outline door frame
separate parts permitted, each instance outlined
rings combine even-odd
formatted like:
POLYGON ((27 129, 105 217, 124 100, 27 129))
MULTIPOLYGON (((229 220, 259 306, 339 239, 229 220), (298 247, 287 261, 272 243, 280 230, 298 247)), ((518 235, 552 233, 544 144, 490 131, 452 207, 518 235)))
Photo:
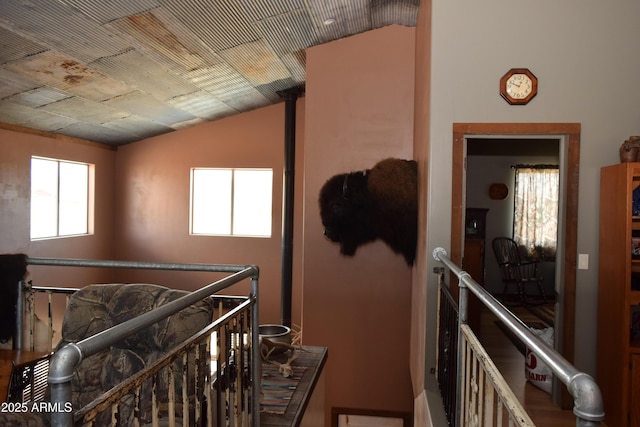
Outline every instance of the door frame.
MULTIPOLYGON (((571 364, 574 360, 576 274, 577 256, 577 226, 578 204, 580 137, 581 127, 579 123, 453 123, 452 203, 451 224, 451 260, 461 266, 462 259, 464 232, 465 172, 466 146, 465 142, 468 137, 487 136, 558 136, 564 138, 565 143, 564 152, 560 152, 561 168, 564 174, 564 233, 558 236, 559 242, 564 247, 563 278, 563 293, 560 297, 561 307, 559 351, 571 364)), ((559 403, 564 408, 572 408, 572 397, 565 391, 562 395, 559 403)))

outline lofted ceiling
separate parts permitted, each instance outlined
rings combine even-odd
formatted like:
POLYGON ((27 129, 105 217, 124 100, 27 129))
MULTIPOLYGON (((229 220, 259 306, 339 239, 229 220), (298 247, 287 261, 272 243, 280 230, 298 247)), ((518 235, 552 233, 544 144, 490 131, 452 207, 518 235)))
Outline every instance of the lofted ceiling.
POLYGON ((305 48, 388 25, 415 26, 419 0, 76 0, 1 0, 0 5, 0 122, 116 146, 280 102, 282 91, 305 86, 305 48))

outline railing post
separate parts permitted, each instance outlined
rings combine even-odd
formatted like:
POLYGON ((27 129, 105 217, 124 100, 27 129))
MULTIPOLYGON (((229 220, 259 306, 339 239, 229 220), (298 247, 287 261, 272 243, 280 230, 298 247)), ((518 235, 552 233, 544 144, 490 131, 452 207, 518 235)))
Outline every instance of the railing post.
POLYGON ((23 299, 24 291, 24 280, 17 281, 17 283, 16 317, 12 345, 13 350, 23 350, 24 343, 23 342, 24 314, 24 303, 23 299))
MULTIPOLYGON (((462 411, 462 390, 460 378, 464 371, 463 366, 464 362, 463 343, 463 337, 460 331, 462 325, 467 323, 468 290, 465 284, 459 279, 459 291, 458 314, 458 330, 456 363, 457 367, 456 405, 455 417, 456 416, 455 426, 463 426, 463 420, 461 419, 462 411)), ((437 261, 441 261, 440 255, 447 256, 447 252, 442 248, 437 248, 433 252, 433 256, 437 261)))
MULTIPOLYGON (((490 309, 521 341, 535 352, 539 359, 546 363, 556 376, 567 386, 568 390, 574 398, 574 413, 576 417, 576 426, 581 427, 592 427, 599 426, 604 418, 603 403, 600 391, 592 377, 578 370, 554 349, 550 347, 536 336, 516 317, 482 287, 466 272, 462 270, 447 257, 446 249, 436 248, 433 252, 434 259, 441 262, 453 273, 457 276, 460 283, 459 325, 466 323, 468 290, 472 291, 486 307, 490 309)), ((462 343, 461 338, 459 338, 458 356, 461 361, 462 343)), ((458 379, 461 379, 462 367, 459 363, 458 379)), ((460 394, 459 398, 462 405, 462 398, 460 394)))
MULTIPOLYGON (((462 325, 468 323, 468 308, 469 292, 468 288, 460 276, 458 281, 459 293, 459 309, 458 330, 457 375, 459 380, 464 371, 464 364, 465 360, 464 356, 464 338, 462 332, 461 334, 462 325)), ((465 421, 460 419, 462 411, 462 392, 461 381, 459 381, 456 390, 456 408, 457 426, 462 426, 465 421)), ((469 276, 468 272, 463 274, 469 276)))
POLYGON ((254 299, 254 303, 251 308, 252 312, 251 323, 252 332, 251 337, 251 350, 252 396, 252 427, 260 427, 260 403, 261 381, 261 359, 260 355, 261 350, 259 346, 259 323, 258 300, 258 272, 256 266, 256 273, 251 280, 251 294, 254 299))
POLYGON ((572 377, 567 385, 569 390, 574 399, 574 407, 573 411, 576 416, 576 427, 591 427, 600 426, 600 422, 604 417, 602 402, 602 397, 599 389, 596 384, 595 380, 587 374, 583 373, 578 373, 572 377))
POLYGON ((51 389, 51 400, 54 410, 51 414, 51 423, 52 427, 64 427, 73 425, 73 409, 71 405, 72 399, 72 379, 75 368, 79 365, 82 360, 82 352, 74 343, 70 343, 58 351, 53 354, 50 365, 48 377, 48 382, 51 389))

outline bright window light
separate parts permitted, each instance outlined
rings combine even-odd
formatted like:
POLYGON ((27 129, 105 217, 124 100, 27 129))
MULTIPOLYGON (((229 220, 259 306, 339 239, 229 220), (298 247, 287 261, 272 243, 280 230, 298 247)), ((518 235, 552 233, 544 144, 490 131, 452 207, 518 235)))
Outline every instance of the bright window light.
POLYGON ((88 164, 51 159, 32 157, 31 162, 31 239, 36 239, 88 234, 90 221, 89 214, 89 199, 90 165, 88 164))
POLYGON ((229 169, 193 168, 191 172, 191 234, 271 237, 272 209, 272 189, 273 173, 271 169, 229 169))

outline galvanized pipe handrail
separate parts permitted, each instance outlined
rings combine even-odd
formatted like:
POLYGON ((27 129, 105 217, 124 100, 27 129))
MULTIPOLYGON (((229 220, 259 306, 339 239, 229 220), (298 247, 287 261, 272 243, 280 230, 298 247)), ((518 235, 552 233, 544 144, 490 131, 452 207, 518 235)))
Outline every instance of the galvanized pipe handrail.
POLYGON ((78 288, 57 287, 39 286, 31 286, 31 290, 33 291, 42 292, 51 292, 57 294, 72 294, 78 291, 80 289, 78 288))
POLYGON ((114 260, 97 260, 65 258, 27 257, 26 262, 29 265, 64 266, 79 267, 116 268, 163 270, 195 271, 208 272, 235 273, 255 266, 239 265, 217 264, 187 263, 145 262, 114 260))
MULTIPOLYGON (((243 266, 212 264, 189 264, 94 260, 43 258, 27 258, 27 264, 36 265, 119 268, 215 272, 234 273, 180 298, 127 321, 114 326, 97 334, 75 343, 68 344, 53 354, 50 363, 48 380, 51 390, 51 401, 54 407, 60 410, 51 414, 51 425, 55 427, 71 426, 73 422, 73 411, 65 412, 71 399, 71 381, 74 371, 83 359, 105 349, 128 336, 145 328, 175 313, 246 278, 251 278, 251 294, 257 301, 259 268, 251 265, 243 266)), ((252 361, 253 385, 253 426, 259 426, 259 410, 258 389, 259 379, 257 366, 258 358, 254 357, 252 361)), ((252 325, 253 330, 258 331, 258 303, 253 304, 252 325)), ((257 349, 259 344, 257 332, 251 335, 253 349, 257 349)))
MULTIPOLYGON (((185 347, 195 342, 201 341, 203 336, 211 336, 212 330, 227 322, 239 313, 246 310, 247 306, 251 305, 255 299, 248 297, 245 301, 216 319, 213 323, 211 323, 191 337, 179 345, 151 364, 148 368, 157 372, 157 367, 166 364, 165 358, 171 359, 183 352, 185 347)), ((121 397, 123 393, 128 391, 125 383, 119 383, 111 389, 111 395, 106 399, 101 399, 107 395, 102 395, 79 410, 74 412, 76 420, 80 419, 88 412, 92 410, 97 406, 109 401, 108 399, 117 399, 121 397)), ((142 377, 144 373, 142 370, 134 374, 134 377, 142 377)))
POLYGON ((458 277, 460 289, 460 319, 466 323, 466 289, 471 290, 485 306, 486 306, 526 345, 532 349, 536 356, 547 364, 557 378, 565 384, 569 392, 574 398, 574 405, 573 412, 576 416, 576 426, 581 427, 599 426, 604 417, 602 396, 599 388, 593 378, 587 374, 578 370, 554 349, 549 346, 533 333, 517 318, 481 286, 466 272, 462 270, 447 257, 447 251, 439 246, 433 252, 434 259, 441 262, 453 273, 458 277))

